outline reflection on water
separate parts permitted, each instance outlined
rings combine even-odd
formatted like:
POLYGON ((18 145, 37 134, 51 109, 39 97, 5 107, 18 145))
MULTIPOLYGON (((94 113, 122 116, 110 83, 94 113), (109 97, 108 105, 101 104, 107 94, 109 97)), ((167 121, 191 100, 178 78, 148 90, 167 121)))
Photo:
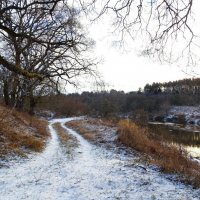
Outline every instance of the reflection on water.
POLYGON ((186 147, 186 149, 194 158, 198 158, 200 161, 200 148, 198 147, 186 147))
POLYGON ((154 134, 158 135, 161 140, 163 139, 168 141, 174 144, 179 144, 184 146, 192 155, 196 157, 200 157, 200 127, 194 126, 186 126, 174 124, 154 123, 149 123, 149 128, 153 134, 154 134))

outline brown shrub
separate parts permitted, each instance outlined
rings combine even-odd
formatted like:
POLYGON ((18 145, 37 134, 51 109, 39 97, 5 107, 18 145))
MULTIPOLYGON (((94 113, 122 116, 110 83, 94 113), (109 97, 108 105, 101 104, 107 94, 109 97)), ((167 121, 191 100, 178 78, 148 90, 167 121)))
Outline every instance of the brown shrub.
POLYGON ((191 184, 196 187, 200 187, 200 166, 195 162, 190 159, 185 151, 178 149, 174 146, 162 143, 154 138, 154 139, 150 136, 147 129, 139 127, 139 126, 128 120, 120 120, 118 127, 118 140, 122 143, 139 151, 144 153, 149 156, 150 161, 155 164, 160 166, 161 170, 165 172, 170 172, 180 174, 183 180, 191 184))

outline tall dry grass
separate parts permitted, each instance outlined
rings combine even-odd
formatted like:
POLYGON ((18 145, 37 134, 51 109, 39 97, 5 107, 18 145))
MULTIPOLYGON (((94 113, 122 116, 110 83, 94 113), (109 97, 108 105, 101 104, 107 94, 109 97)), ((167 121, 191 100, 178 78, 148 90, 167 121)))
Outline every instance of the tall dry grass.
POLYGON ((48 138, 49 134, 47 126, 48 125, 47 121, 39 119, 30 115, 26 113, 16 111, 15 109, 11 109, 0 105, 0 157, 5 159, 8 155, 13 154, 11 155, 16 154, 22 156, 26 156, 27 151, 34 151, 39 152, 43 150, 45 146, 47 138, 48 138))
POLYGON ((196 187, 200 187, 200 165, 196 162, 190 159, 185 151, 174 146, 165 144, 154 138, 152 138, 147 129, 140 127, 134 123, 129 120, 121 120, 118 125, 118 140, 122 143, 128 146, 148 155, 150 162, 159 166, 162 171, 167 172, 179 174, 181 179, 182 180, 191 184, 196 187))
POLYGON ((37 129, 37 131, 39 134, 40 135, 46 137, 50 136, 50 134, 47 127, 48 126, 48 122, 46 120, 38 118, 38 117, 27 114, 29 113, 24 112, 20 112, 16 110, 13 110, 12 115, 22 123, 23 123, 27 126, 29 126, 37 129))

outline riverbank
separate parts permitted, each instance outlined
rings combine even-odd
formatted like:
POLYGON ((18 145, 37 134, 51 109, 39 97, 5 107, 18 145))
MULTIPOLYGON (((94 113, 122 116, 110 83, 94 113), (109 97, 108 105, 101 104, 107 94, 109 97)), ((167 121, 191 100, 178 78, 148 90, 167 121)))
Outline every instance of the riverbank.
POLYGON ((67 125, 76 130, 83 135, 83 137, 89 140, 94 143, 100 143, 108 146, 108 142, 109 135, 102 134, 107 127, 113 130, 119 134, 112 136, 112 141, 115 137, 115 142, 118 141, 127 146, 132 148, 145 155, 146 159, 150 164, 154 164, 159 166, 160 170, 166 173, 174 173, 179 175, 179 180, 186 182, 193 185, 195 187, 200 187, 200 167, 198 163, 190 159, 187 153, 182 149, 170 144, 165 140, 160 140, 160 138, 150 135, 147 129, 140 127, 132 122, 128 120, 123 120, 113 126, 113 124, 109 121, 106 123, 100 119, 92 119, 90 118, 86 120, 72 121, 68 122, 67 125))
POLYGON ((95 135, 95 130, 98 130, 100 143, 96 144, 85 139, 75 131, 65 126, 65 123, 74 120, 81 120, 81 118, 67 118, 65 119, 55 119, 50 122, 49 127, 51 135, 51 139, 42 153, 36 155, 24 163, 15 164, 9 168, 0 169, 0 188, 1 198, 13 200, 18 199, 24 199, 28 200, 36 199, 40 200, 44 199, 61 200, 94 200, 113 199, 130 200, 135 199, 152 200, 156 199, 163 200, 171 199, 176 200, 198 200, 200 195, 200 190, 196 190, 179 182, 172 180, 172 176, 161 174, 156 168, 141 163, 141 158, 135 151, 131 151, 127 148, 121 145, 116 145, 116 131, 110 126, 94 123, 88 125, 95 135), (69 145, 67 153, 63 148, 60 139, 62 138, 57 131, 60 130, 60 126, 56 131, 53 127, 53 123, 60 123, 62 131, 65 130, 71 139, 66 139, 66 145, 69 145), (77 145, 71 146, 72 139, 75 138, 77 145))
POLYGON ((184 124, 184 125, 187 124, 200 126, 200 107, 198 106, 172 106, 165 114, 159 115, 155 115, 152 119, 153 121, 169 123, 184 124))

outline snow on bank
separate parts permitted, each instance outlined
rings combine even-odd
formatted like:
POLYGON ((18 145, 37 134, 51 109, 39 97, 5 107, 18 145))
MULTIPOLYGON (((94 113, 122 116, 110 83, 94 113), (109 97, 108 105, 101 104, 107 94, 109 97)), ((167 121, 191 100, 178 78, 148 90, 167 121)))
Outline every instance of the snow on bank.
POLYGON ((56 131, 52 128, 52 124, 56 122, 60 122, 64 128, 64 122, 74 119, 72 118, 55 119, 50 122, 49 127, 52 137, 46 149, 43 153, 37 155, 30 160, 22 164, 17 163, 9 168, 4 168, 0 169, 0 200, 28 199, 33 200, 45 199, 52 200, 58 199, 59 200, 84 200, 125 199, 139 199, 143 200, 158 199, 188 200, 193 199, 199 199, 200 194, 200 190, 194 190, 190 187, 179 183, 168 180, 165 175, 162 175, 158 172, 150 168, 145 169, 138 166, 133 156, 121 154, 117 154, 112 151, 91 144, 84 139, 76 132, 67 128, 68 132, 77 138, 79 145, 69 151, 69 154, 65 154, 60 146, 56 131))
POLYGON ((200 107, 198 106, 173 106, 170 110, 169 112, 175 113, 181 115, 181 114, 189 116, 200 116, 200 107))
POLYGON ((185 122, 189 124, 200 125, 200 106, 174 106, 169 110, 168 114, 168 118, 173 118, 179 116, 177 117, 184 116, 185 118, 185 122))

